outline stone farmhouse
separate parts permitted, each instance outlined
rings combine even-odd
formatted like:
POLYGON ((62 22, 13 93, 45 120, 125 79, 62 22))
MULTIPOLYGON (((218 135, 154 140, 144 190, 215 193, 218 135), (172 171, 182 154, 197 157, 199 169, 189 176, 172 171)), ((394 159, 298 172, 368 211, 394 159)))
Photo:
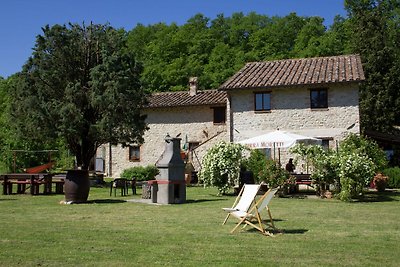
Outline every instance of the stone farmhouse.
POLYGON ((123 169, 134 166, 154 164, 164 150, 164 137, 168 134, 173 137, 178 136, 182 139, 182 143, 189 151, 188 156, 197 171, 201 166, 201 159, 207 150, 217 142, 222 140, 234 142, 270 132, 278 129, 321 139, 324 146, 334 147, 350 132, 359 133, 359 84, 365 79, 359 55, 337 56, 300 59, 293 59, 248 63, 216 90, 197 90, 197 79, 190 79, 189 91, 181 92, 156 93, 151 96, 149 105, 145 110, 149 129, 144 136, 145 141, 141 146, 133 144, 129 147, 113 146, 106 145, 98 150, 97 156, 104 164, 104 172, 113 177, 118 177, 123 169))

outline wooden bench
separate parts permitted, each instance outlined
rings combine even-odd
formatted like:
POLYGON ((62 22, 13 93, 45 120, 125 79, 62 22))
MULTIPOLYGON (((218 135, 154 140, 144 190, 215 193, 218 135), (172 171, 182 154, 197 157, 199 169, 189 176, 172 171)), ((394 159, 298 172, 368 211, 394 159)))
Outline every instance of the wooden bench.
POLYGON ((296 178, 295 183, 295 191, 298 192, 299 192, 299 185, 305 185, 313 187, 313 181, 310 177, 310 174, 291 174, 292 176, 296 178))
POLYGON ((5 174, 0 176, 3 181, 3 194, 6 195, 12 194, 14 185, 17 185, 17 189, 16 193, 21 194, 25 193, 28 187, 31 195, 35 195, 39 194, 40 185, 43 185, 43 194, 52 194, 52 185, 55 184, 56 186, 56 193, 62 194, 63 190, 64 180, 59 179, 53 180, 51 174, 42 174, 44 173, 36 174, 19 173, 17 174, 5 174))

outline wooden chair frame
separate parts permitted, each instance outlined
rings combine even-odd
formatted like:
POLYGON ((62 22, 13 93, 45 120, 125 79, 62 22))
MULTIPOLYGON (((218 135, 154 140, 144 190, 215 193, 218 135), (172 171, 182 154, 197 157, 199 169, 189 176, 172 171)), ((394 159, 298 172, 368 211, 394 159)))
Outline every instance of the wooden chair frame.
POLYGON ((224 211, 228 212, 227 216, 226 217, 222 224, 223 226, 229 218, 232 212, 238 211, 247 212, 248 212, 251 207, 255 202, 255 199, 258 191, 260 187, 260 185, 252 184, 244 184, 233 204, 231 208, 223 208, 224 211))
POLYGON ((260 214, 262 210, 266 209, 269 217, 270 223, 268 226, 275 230, 279 230, 275 226, 273 220, 270 209, 268 206, 269 203, 277 191, 279 189, 275 188, 276 189, 269 189, 256 203, 247 213, 231 213, 235 216, 240 219, 239 223, 230 231, 233 233, 238 229, 238 227, 244 224, 243 229, 248 225, 256 229, 265 235, 271 236, 274 234, 268 231, 264 225, 260 214), (253 222, 254 219, 257 222, 253 222))

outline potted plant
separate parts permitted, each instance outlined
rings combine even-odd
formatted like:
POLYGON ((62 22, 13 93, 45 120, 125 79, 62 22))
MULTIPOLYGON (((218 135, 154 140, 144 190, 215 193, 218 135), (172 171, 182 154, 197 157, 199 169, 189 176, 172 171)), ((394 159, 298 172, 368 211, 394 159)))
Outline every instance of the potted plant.
POLYGON ((374 177, 373 180, 373 184, 378 192, 384 192, 387 186, 388 182, 388 176, 386 176, 381 173, 377 173, 374 177))
POLYGON ((99 25, 93 24, 87 25, 70 24, 49 26, 43 27, 43 34, 38 36, 32 55, 24 66, 18 77, 20 83, 16 87, 13 95, 14 107, 13 114, 18 126, 25 135, 31 138, 42 139, 52 138, 56 139, 61 138, 70 151, 75 156, 77 169, 68 172, 65 186, 65 190, 74 189, 78 191, 69 195, 66 191, 66 201, 77 202, 86 201, 88 192, 88 170, 90 162, 95 155, 97 148, 106 143, 128 145, 134 143, 139 144, 143 141, 142 136, 146 128, 145 117, 141 112, 142 107, 146 104, 146 95, 140 83, 139 77, 141 68, 126 48, 126 32, 114 29, 108 25, 99 25), (82 191, 82 196, 74 196, 82 191), (84 191, 80 186, 86 187, 84 191))

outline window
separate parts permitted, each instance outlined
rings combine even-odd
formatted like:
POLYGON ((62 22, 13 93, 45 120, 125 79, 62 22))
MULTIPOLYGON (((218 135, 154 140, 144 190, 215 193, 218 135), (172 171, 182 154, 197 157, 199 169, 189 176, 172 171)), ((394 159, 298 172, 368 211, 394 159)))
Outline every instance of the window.
POLYGON ((326 150, 330 149, 329 148, 329 139, 322 139, 321 142, 321 146, 326 150))
POLYGON ((138 146, 129 146, 129 161, 140 161, 140 147, 138 146))
POLYGON ((271 94, 268 92, 264 92, 262 93, 255 93, 255 111, 270 111, 271 109, 271 94))
POLYGON ((328 108, 328 102, 327 89, 313 89, 311 90, 310 91, 310 99, 311 109, 328 108))
POLYGON ((200 142, 189 142, 189 151, 193 151, 196 147, 200 145, 200 142))
POLYGON ((213 123, 216 124, 224 124, 226 121, 226 107, 213 107, 213 123))
POLYGON ((197 148, 200 144, 200 142, 189 142, 188 150, 189 150, 188 156, 188 160, 192 162, 193 162, 195 158, 193 157, 195 157, 194 153, 195 148, 197 148))

